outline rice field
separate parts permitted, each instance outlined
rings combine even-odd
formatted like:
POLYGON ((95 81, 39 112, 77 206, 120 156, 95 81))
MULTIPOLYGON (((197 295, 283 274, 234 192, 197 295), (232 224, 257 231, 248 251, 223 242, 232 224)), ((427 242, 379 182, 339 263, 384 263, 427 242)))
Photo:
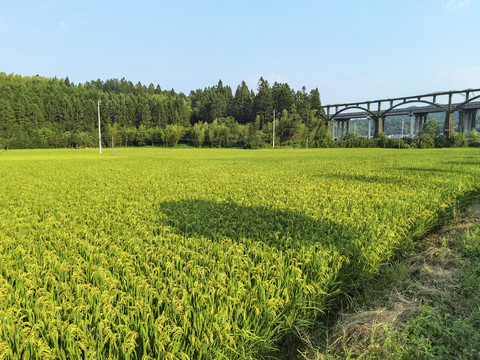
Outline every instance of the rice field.
POLYGON ((445 217, 446 213, 480 189, 480 149, 443 149, 421 150, 369 149, 262 150, 121 148, 112 156, 106 151, 100 156, 96 150, 24 150, 0 152, 0 359, 232 359, 261 358, 270 352, 277 342, 329 309, 333 301, 372 276, 395 255, 445 217))

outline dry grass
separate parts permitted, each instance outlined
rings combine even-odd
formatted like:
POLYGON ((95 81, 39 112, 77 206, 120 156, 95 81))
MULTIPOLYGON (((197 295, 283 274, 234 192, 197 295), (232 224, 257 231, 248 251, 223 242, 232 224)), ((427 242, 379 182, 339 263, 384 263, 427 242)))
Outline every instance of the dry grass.
MULTIPOLYGON (((301 354, 301 358, 311 360, 316 359, 363 358, 373 351, 378 353, 378 349, 384 345, 385 338, 393 331, 400 329, 413 316, 417 314, 421 305, 433 300, 444 299, 455 299, 455 291, 458 286, 455 276, 461 265, 461 256, 458 250, 462 233, 480 224, 480 203, 475 203, 463 216, 437 232, 426 237, 419 245, 416 253, 401 261, 403 267, 406 271, 408 285, 402 280, 372 301, 351 304, 352 311, 341 314, 334 326, 328 330, 327 351, 320 351, 312 346, 312 340, 307 338, 305 349, 301 354)), ((452 309, 457 306, 453 302, 452 309)))

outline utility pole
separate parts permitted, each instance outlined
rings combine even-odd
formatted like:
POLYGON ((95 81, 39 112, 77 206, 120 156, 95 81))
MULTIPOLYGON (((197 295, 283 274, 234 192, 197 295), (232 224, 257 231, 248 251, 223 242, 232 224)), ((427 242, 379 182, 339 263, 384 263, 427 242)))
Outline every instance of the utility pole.
POLYGON ((275 146, 275 108, 273 111, 273 135, 272 148, 276 147, 275 146))
POLYGON ((404 136, 404 120, 402 120, 402 140, 404 136))
POLYGON ((403 118, 401 123, 402 125, 402 135, 400 139, 399 140, 399 150, 400 148, 401 140, 403 139, 404 135, 404 121, 403 118))
POLYGON ((101 155, 102 153, 101 136, 101 132, 100 117, 100 101, 98 101, 98 123, 99 139, 99 151, 101 155))

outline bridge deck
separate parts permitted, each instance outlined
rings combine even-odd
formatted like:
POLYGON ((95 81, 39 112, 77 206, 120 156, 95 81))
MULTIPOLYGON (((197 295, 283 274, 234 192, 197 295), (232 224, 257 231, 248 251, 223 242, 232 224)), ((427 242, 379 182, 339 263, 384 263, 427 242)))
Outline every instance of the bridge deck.
MULTIPOLYGON (((443 111, 439 108, 430 104, 429 106, 412 106, 401 108, 397 108, 390 111, 385 116, 392 116, 425 114, 430 113, 439 113, 443 111)), ((364 111, 348 112, 346 111, 336 115, 333 120, 345 120, 359 118, 366 118, 371 115, 368 112, 364 111)), ((464 110, 469 110, 480 109, 480 102, 471 102, 464 105, 464 110)), ((443 104, 437 104, 442 107, 445 108, 449 105, 443 104)), ((460 104, 452 104, 453 108, 460 104)))

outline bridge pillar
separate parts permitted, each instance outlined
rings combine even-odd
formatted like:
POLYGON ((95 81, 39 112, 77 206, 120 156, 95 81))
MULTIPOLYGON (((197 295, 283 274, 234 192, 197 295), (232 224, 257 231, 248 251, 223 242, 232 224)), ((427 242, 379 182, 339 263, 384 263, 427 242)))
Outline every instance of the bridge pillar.
POLYGON ((410 112, 409 117, 410 115, 410 138, 413 138, 415 135, 415 117, 413 113, 414 112, 410 112))
POLYGON ((423 129, 423 125, 426 123, 427 117, 428 114, 424 113, 422 114, 415 114, 415 135, 423 129))
POLYGON ((369 117, 367 118, 368 126, 368 138, 369 138, 373 137, 371 135, 371 118, 369 117))
POLYGON ((458 129, 459 133, 465 133, 465 120, 466 120, 467 120, 467 124, 468 123, 468 116, 465 110, 461 109, 463 110, 459 110, 459 124, 458 129), (464 116, 467 115, 467 117, 467 119, 464 118, 466 117, 464 116))
POLYGON ((447 111, 445 115, 445 121, 444 134, 448 136, 448 137, 452 135, 454 132, 454 116, 453 111, 447 111))
POLYGON ((472 127, 472 123, 471 114, 467 112, 465 114, 465 111, 462 111, 463 114, 461 115, 464 115, 463 124, 462 132, 471 131, 472 127))
POLYGON ((475 128, 476 117, 478 109, 473 109, 471 110, 464 110, 459 112, 460 116, 460 123, 461 127, 460 127, 459 131, 463 133, 471 131, 475 128))
POLYGON ((382 117, 376 116, 374 119, 374 132, 375 136, 376 134, 384 132, 384 118, 382 117))

